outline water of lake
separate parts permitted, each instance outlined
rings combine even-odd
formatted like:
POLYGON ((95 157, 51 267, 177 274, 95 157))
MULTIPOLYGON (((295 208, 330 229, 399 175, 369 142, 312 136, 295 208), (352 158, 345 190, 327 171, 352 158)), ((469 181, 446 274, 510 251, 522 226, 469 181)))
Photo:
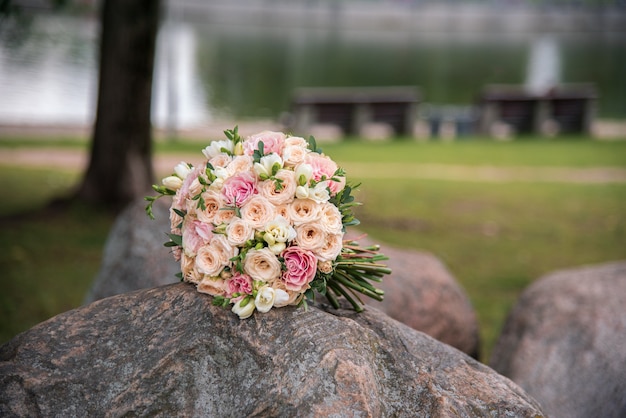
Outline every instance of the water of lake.
MULTIPOLYGON (((485 84, 519 84, 540 89, 554 83, 594 83, 599 93, 598 115, 603 118, 626 119, 626 36, 596 32, 574 33, 487 33, 343 30, 339 27, 329 30, 207 24, 180 20, 168 20, 161 26, 155 70, 154 119, 156 125, 173 124, 181 128, 199 126, 223 118, 275 118, 288 109, 293 88, 305 86, 373 86, 410 85, 420 87, 424 101, 438 105, 471 105, 485 84)), ((93 121, 97 90, 97 46, 98 22, 94 18, 42 15, 34 17, 27 25, 6 25, 0 29, 0 124, 85 124, 93 121)))

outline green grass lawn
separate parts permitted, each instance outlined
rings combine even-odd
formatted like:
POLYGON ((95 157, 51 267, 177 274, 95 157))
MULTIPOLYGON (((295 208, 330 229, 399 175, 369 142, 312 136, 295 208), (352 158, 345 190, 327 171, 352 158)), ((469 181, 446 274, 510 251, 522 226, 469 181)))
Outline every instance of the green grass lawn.
MULTIPOLYGON (((432 252, 444 262, 468 294, 478 314, 481 332, 483 358, 485 362, 508 312, 520 292, 535 279, 553 270, 626 258, 626 183, 588 184, 518 181, 487 182, 473 179, 451 180, 412 178, 409 173, 427 164, 467 166, 590 168, 595 167, 626 167, 626 142, 599 142, 578 139, 567 141, 523 140, 503 143, 480 140, 447 143, 435 142, 419 143, 404 141, 389 143, 367 143, 355 141, 322 145, 325 151, 346 168, 374 163, 386 172, 385 178, 377 178, 376 173, 350 179, 363 182, 357 195, 364 205, 357 210, 362 229, 374 238, 393 245, 432 252), (394 163, 401 163, 402 170, 394 169, 394 163)), ((75 207, 65 212, 40 210, 48 199, 70 189, 80 177, 77 172, 0 166, 6 199, 0 210, 0 263, 3 273, 0 283, 0 342, 55 314, 79 305, 99 266, 102 247, 114 218, 93 208, 75 207)), ((176 143, 159 142, 156 147, 158 153, 198 152, 203 145, 196 141, 180 141, 176 143)), ((57 146, 84 149, 85 142, 63 140, 57 146)), ((0 140, 0 148, 21 146, 19 140, 0 140)), ((26 146, 56 146, 55 141, 31 141, 26 146)))

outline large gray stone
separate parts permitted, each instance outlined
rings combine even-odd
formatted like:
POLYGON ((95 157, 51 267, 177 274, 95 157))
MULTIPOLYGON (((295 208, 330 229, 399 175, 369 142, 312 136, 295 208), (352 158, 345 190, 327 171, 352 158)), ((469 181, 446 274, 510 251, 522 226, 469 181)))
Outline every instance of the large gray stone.
POLYGON ((277 309, 242 320, 228 310, 212 306, 210 297, 196 292, 193 286, 181 283, 114 296, 57 316, 19 335, 0 348, 0 416, 211 416, 264 416, 479 417, 542 417, 540 406, 514 383, 459 351, 408 327, 373 309, 361 314, 346 310, 330 314, 316 307, 305 310, 292 307, 277 309))
POLYGON ((626 262, 615 262, 601 265, 558 271, 541 278, 524 291, 508 318, 502 333, 493 351, 490 363, 494 369, 518 383, 540 402, 548 415, 555 418, 626 417, 626 262))
POLYGON ((377 307, 393 318, 415 329, 423 332, 468 354, 475 358, 479 358, 479 330, 475 312, 467 296, 456 280, 441 261, 431 254, 413 250, 405 250, 383 245, 381 251, 391 259, 387 262, 393 273, 376 286, 386 291, 383 302, 372 301, 367 303, 371 306, 377 307))
MULTIPOLYGON (((387 262, 393 272, 378 286, 387 292, 382 304, 377 301, 367 302, 372 306, 379 308, 392 317, 410 326, 477 358, 479 344, 478 325, 475 313, 466 294, 440 260, 428 253, 395 248, 384 245, 381 251, 391 259, 387 262)), ((168 209, 162 200, 155 204, 155 221, 151 220, 145 215, 143 199, 132 204, 120 215, 111 231, 106 244, 101 268, 86 298, 86 302, 134 290, 178 282, 175 274, 181 270, 167 248, 161 244, 166 241, 170 226, 168 209)), ((359 241, 364 245, 371 245, 373 240, 366 238, 359 241)), ((352 230, 349 235, 355 238, 361 234, 352 230)))
POLYGON ((153 207, 156 220, 151 220, 145 213, 146 202, 142 199, 138 199, 125 208, 117 218, 108 236, 103 253, 103 259, 100 269, 85 298, 85 303, 89 303, 106 297, 139 289, 154 287, 179 281, 175 275, 180 271, 180 267, 171 254, 171 250, 162 245, 169 239, 165 233, 169 233, 169 208, 162 199, 157 201, 153 207))

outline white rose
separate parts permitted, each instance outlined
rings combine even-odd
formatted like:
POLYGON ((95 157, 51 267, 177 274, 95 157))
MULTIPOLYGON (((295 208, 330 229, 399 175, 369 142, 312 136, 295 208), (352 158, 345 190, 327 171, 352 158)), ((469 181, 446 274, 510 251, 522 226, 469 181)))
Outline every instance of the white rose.
POLYGON ((264 226, 264 225, 275 217, 275 210, 274 205, 265 198, 259 195, 256 195, 249 199, 241 209, 241 218, 248 222, 253 228, 261 230, 264 226))
POLYGON ((244 298, 235 303, 232 308, 232 312, 238 315, 240 319, 245 319, 251 316, 255 309, 255 304, 254 300, 250 299, 246 299, 244 298), (247 300, 247 304, 242 307, 241 305, 244 300, 247 300))
POLYGON ((226 233, 227 239, 230 244, 234 246, 242 246, 245 242, 254 238, 254 228, 244 220, 239 218, 234 218, 231 222, 226 228, 226 233))
POLYGON ((162 184, 167 188, 173 190, 177 190, 181 188, 183 184, 183 180, 180 178, 176 176, 169 176, 162 179, 162 184))
POLYGON ((260 162, 254 164, 254 170, 260 178, 264 178, 263 177, 267 178, 271 177, 276 165, 276 170, 283 168, 283 160, 277 153, 272 153, 267 155, 260 158, 260 162))
POLYGON ((294 225, 299 225, 301 224, 314 222, 320 220, 320 205, 316 202, 310 199, 296 199, 289 205, 289 217, 292 221, 294 225))
POLYGON ((268 248, 264 248, 260 250, 251 249, 246 256, 243 267, 245 273, 255 280, 260 280, 264 282, 270 282, 279 278, 281 274, 281 264, 273 253, 268 248))
POLYGON ((220 140, 218 141, 212 141, 209 146, 203 149, 202 152, 208 160, 209 160, 218 155, 223 153, 222 148, 225 149, 231 154, 233 153, 233 142, 229 140, 220 140))
POLYGON ((255 300, 256 309, 262 313, 266 313, 273 307, 275 299, 275 292, 273 288, 267 285, 265 285, 258 290, 255 300))
POLYGON ((177 176, 182 179, 184 180, 187 176, 192 170, 186 162, 182 161, 176 165, 174 169, 177 176))
POLYGON ((296 238, 296 231, 283 216, 277 216, 276 218, 265 225, 265 233, 263 238, 268 244, 271 251, 275 254, 280 254, 286 247, 286 243, 296 238))

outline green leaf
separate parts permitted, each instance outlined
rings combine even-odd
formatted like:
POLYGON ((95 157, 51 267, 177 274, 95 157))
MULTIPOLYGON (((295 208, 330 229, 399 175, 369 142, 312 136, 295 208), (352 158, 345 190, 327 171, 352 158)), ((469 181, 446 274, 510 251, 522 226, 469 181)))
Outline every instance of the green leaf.
POLYGON ((167 234, 171 241, 175 243, 177 246, 181 246, 182 248, 182 237, 181 235, 173 234, 167 234))

